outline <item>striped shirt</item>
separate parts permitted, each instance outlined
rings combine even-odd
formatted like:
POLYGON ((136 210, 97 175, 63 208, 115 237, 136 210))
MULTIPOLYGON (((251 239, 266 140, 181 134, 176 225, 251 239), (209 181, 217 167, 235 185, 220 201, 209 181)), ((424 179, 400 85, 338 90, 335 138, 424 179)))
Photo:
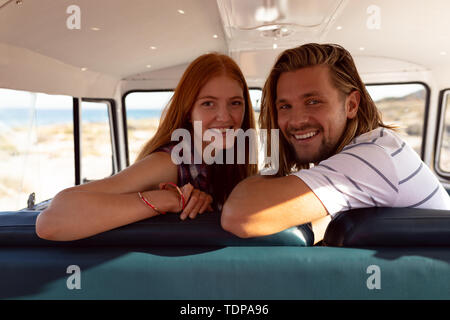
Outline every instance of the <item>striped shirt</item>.
POLYGON ((323 204, 331 216, 346 210, 368 207, 407 207, 450 210, 450 197, 437 178, 433 173, 422 161, 414 150, 391 130, 384 128, 377 128, 356 138, 339 153, 321 162, 315 167, 293 173, 307 184, 323 204))

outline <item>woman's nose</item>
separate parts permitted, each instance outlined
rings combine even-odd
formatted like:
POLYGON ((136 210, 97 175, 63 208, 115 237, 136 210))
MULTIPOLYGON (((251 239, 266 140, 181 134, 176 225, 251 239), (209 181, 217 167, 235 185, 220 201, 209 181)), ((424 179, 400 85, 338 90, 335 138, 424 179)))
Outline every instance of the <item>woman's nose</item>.
POLYGON ((230 110, 229 109, 227 105, 221 104, 218 109, 217 115, 216 116, 217 120, 219 120, 225 122, 230 120, 231 118, 230 110))

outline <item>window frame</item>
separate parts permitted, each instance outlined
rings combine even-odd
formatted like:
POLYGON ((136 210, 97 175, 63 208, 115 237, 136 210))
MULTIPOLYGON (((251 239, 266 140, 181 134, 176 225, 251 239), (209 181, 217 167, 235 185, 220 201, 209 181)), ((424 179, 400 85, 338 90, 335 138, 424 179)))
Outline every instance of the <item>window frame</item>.
POLYGON ((445 88, 439 91, 438 106, 437 119, 436 124, 437 122, 437 129, 435 133, 434 156, 434 164, 433 162, 435 172, 441 177, 450 180, 450 171, 445 171, 440 168, 440 159, 443 139, 445 119, 446 106, 447 102, 450 97, 450 86, 449 88, 445 88))
POLYGON ((106 103, 108 114, 108 121, 110 128, 111 147, 112 155, 112 170, 111 176, 119 172, 120 154, 119 134, 118 129, 117 109, 115 100, 108 98, 93 98, 81 97, 83 98, 73 97, 73 114, 75 161, 75 186, 87 182, 91 180, 83 179, 82 181, 81 150, 81 108, 81 103, 83 102, 106 103))
POLYGON ((422 85, 425 89, 425 104, 423 124, 422 139, 422 143, 420 153, 420 158, 424 161, 426 146, 426 140, 427 134, 428 122, 430 103, 431 90, 428 84, 424 82, 420 81, 407 81, 403 82, 390 82, 368 83, 364 83, 365 87, 370 86, 393 85, 417 84, 422 85))
POLYGON ((129 158, 129 152, 128 133, 127 116, 126 109, 126 105, 125 101, 127 96, 132 93, 139 92, 173 92, 176 90, 174 89, 134 89, 132 90, 126 91, 122 96, 121 103, 122 101, 122 117, 124 132, 124 138, 126 162, 126 167, 129 167, 130 163, 129 158))
POLYGON ((81 185, 81 144, 80 123, 81 115, 80 102, 80 98, 76 97, 73 97, 73 124, 74 146, 74 161, 75 169, 74 167, 75 177, 75 185, 81 185))

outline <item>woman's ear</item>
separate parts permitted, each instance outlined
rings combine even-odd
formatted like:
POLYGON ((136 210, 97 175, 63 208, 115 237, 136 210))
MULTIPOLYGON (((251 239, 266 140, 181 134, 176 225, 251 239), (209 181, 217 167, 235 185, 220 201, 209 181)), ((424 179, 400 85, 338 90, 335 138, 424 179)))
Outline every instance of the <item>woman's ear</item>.
POLYGON ((355 90, 348 95, 348 96, 346 100, 346 106, 347 118, 349 119, 353 119, 356 115, 358 111, 361 97, 359 91, 355 90))

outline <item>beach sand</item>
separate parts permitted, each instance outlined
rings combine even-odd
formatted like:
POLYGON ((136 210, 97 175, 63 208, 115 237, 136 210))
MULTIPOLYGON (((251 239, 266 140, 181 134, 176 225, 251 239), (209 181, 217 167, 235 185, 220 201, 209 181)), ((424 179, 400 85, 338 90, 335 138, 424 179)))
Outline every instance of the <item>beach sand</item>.
MULTIPOLYGON (((28 197, 33 191, 36 196, 36 203, 52 198, 61 190, 73 186, 75 182, 73 128, 72 124, 57 124, 34 127, 29 131, 27 127, 11 128, 3 126, 0 129, 0 211, 17 210, 26 208, 28 197)), ((108 126, 103 123, 90 123, 82 126, 82 177, 91 180, 103 178, 112 175, 111 140, 108 126)), ((143 145, 156 131, 159 121, 158 117, 149 119, 128 120, 128 134, 130 154, 130 163, 134 162, 135 157, 143 145)))

